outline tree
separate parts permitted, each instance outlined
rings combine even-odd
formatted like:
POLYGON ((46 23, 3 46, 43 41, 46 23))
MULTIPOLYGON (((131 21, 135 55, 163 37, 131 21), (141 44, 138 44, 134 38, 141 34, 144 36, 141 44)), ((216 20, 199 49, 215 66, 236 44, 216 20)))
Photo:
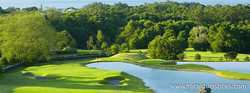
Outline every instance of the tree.
POLYGON ((180 60, 184 60, 185 58, 185 54, 183 53, 181 53, 177 55, 178 59, 180 60))
POLYGON ((101 30, 98 30, 98 32, 96 38, 97 38, 96 45, 97 49, 101 49, 101 46, 104 41, 104 37, 101 30))
POLYGON ((90 51, 91 47, 93 47, 93 42, 94 44, 93 37, 94 36, 90 36, 88 40, 86 41, 87 45, 87 49, 89 49, 90 51))
POLYGON ((101 50, 102 49, 106 50, 108 47, 108 43, 107 42, 103 42, 101 46, 101 50))
POLYGON ((70 34, 68 31, 64 30, 65 31, 58 32, 57 35, 59 39, 57 43, 57 48, 58 46, 59 50, 61 50, 65 48, 76 48, 77 44, 76 46, 76 41, 75 40, 70 34))
POLYGON ((190 36, 188 39, 189 47, 191 47, 195 49, 196 50, 200 50, 204 51, 208 49, 210 45, 209 44, 207 39, 208 37, 208 28, 207 28, 203 26, 199 26, 195 27, 191 30, 189 34, 190 36))
POLYGON ((244 45, 245 45, 241 39, 240 41, 240 36, 239 29, 234 26, 234 25, 229 22, 224 22, 222 23, 218 23, 210 27, 209 31, 209 35, 210 37, 208 39, 209 42, 213 51, 218 52, 226 52, 233 51, 242 52, 244 49, 244 45))
POLYGON ((201 60, 201 55, 200 54, 196 54, 195 56, 195 60, 201 60))
POLYGON ((180 43, 183 48, 184 49, 188 48, 187 36, 185 31, 182 31, 178 34, 177 39, 180 43))
POLYGON ((154 40, 152 40, 148 46, 149 51, 151 59, 152 58, 157 58, 169 60, 174 60, 178 59, 177 55, 181 53, 183 53, 183 49, 180 45, 180 42, 175 38, 176 37, 168 33, 166 33, 161 37, 160 35, 156 36, 154 40))
POLYGON ((117 44, 113 44, 110 48, 111 53, 114 54, 118 54, 119 52, 119 45, 117 44))
POLYGON ((223 57, 221 57, 220 56, 219 61, 223 61, 223 57))
POLYGON ((247 55, 244 59, 244 61, 250 61, 249 57, 247 55))
POLYGON ((20 9, 19 8, 11 7, 7 7, 9 8, 5 9, 7 12, 12 13, 20 11, 20 9))
POLYGON ((34 7, 29 7, 21 9, 29 12, 33 11, 37 11, 39 9, 37 7, 33 6, 34 7))
POLYGON ((128 53, 130 49, 129 50, 129 45, 127 43, 123 43, 120 48, 120 51, 123 53, 128 53))
POLYGON ((234 51, 232 52, 233 51, 226 53, 224 56, 225 59, 226 57, 226 60, 232 61, 233 60, 237 57, 238 53, 234 51))
POLYGON ((36 62, 40 61, 49 60, 50 58, 51 51, 56 48, 56 34, 55 30, 45 18, 44 16, 37 12, 32 12, 34 13, 20 13, 12 15, 7 16, 3 18, 0 18, 1 22, 2 22, 0 26, 0 33, 1 39, 0 37, 1 44, 0 51, 1 49, 2 57, 5 58, 9 62, 13 61, 18 62, 24 62, 26 66, 27 65, 30 65, 36 62))
POLYGON ((106 55, 108 56, 112 55, 111 49, 109 48, 107 48, 105 52, 106 55))

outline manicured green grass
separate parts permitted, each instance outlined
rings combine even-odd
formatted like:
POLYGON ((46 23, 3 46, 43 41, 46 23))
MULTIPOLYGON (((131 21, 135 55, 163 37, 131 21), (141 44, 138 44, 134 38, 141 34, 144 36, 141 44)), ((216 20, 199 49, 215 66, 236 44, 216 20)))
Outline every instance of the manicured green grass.
POLYGON ((130 49, 130 53, 138 53, 139 51, 140 50, 142 52, 147 52, 148 49, 132 49, 131 51, 130 49))
POLYGON ((204 69, 202 70, 207 69, 211 69, 209 70, 214 69, 210 67, 205 65, 190 64, 188 64, 176 65, 176 63, 170 60, 156 59, 147 59, 138 61, 139 62, 147 64, 156 65, 168 67, 181 68, 196 69, 204 69))
POLYGON ((231 71, 219 71, 221 72, 216 75, 221 77, 233 79, 237 78, 239 80, 245 80, 246 78, 250 78, 250 74, 243 73, 231 71))
POLYGON ((120 53, 111 57, 112 58, 119 58, 133 60, 138 60, 149 59, 149 58, 145 56, 138 53, 120 53))
POLYGON ((179 68, 183 68, 194 69, 198 69, 205 70, 203 69, 208 70, 214 70, 214 69, 208 66, 204 65, 190 64, 184 64, 180 65, 169 65, 166 67, 172 67, 179 68))
MULTIPOLYGON (((199 61, 219 61, 220 56, 221 57, 224 57, 224 55, 226 53, 220 52, 212 52, 200 51, 196 51, 192 49, 194 48, 187 48, 184 52, 186 55, 186 59, 185 57, 184 61, 195 61, 194 58, 195 60, 194 56, 197 54, 200 54, 201 56, 201 60, 199 61)), ((248 56, 250 57, 250 54, 241 54, 239 53, 237 57, 239 60, 240 61, 244 61, 244 59, 247 55, 248 56)), ((226 61, 226 59, 224 58, 223 61, 226 61)))
POLYGON ((174 62, 169 60, 157 59, 146 59, 138 61, 139 62, 153 65, 162 65, 173 64, 177 64, 174 62))
POLYGON ((72 56, 76 55, 89 54, 94 54, 105 53, 103 51, 99 50, 83 50, 79 49, 78 51, 77 49, 77 54, 66 54, 56 55, 53 57, 61 57, 72 56))
MULTIPOLYGON (((224 54, 226 53, 222 52, 214 52, 200 51, 196 51, 192 48, 187 48, 184 52, 186 55, 186 59, 185 57, 184 61, 216 61, 218 62, 221 56, 222 58, 223 56, 223 61, 226 61, 225 57, 224 59, 224 54), (200 54, 201 56, 201 60, 193 60, 196 58, 194 57, 196 54, 200 54)), ((250 57, 250 54, 244 54, 238 53, 237 59, 238 57, 239 61, 244 61, 244 60, 246 56, 250 57)), ((138 53, 139 50, 143 52, 147 52, 147 49, 135 49, 137 50, 132 50, 129 52, 134 53, 138 53)), ((148 52, 146 56, 149 57, 149 53, 148 52)))
POLYGON ((72 60, 57 62, 49 62, 53 64, 44 63, 46 64, 40 64, 36 66, 33 66, 25 68, 23 67, 10 72, 5 73, 0 76, 0 93, 10 93, 14 92, 19 93, 128 93, 143 92, 147 93, 150 92, 154 92, 153 91, 146 87, 144 85, 143 81, 140 79, 120 71, 110 71, 98 69, 95 69, 84 66, 83 64, 89 63, 93 58, 92 59, 72 60), (121 77, 125 79, 122 82, 122 86, 117 86, 101 84, 99 82, 108 78, 109 79, 108 77, 121 77), (59 80, 39 80, 32 77, 23 76, 23 73, 30 73, 38 75, 41 75, 49 78, 50 77, 54 78, 55 77, 61 77, 57 79, 59 80))
POLYGON ((92 61, 107 62, 126 62, 142 66, 151 68, 162 69, 169 70, 186 71, 191 71, 202 72, 206 72, 215 74, 220 77, 231 79, 246 80, 250 80, 250 74, 246 73, 243 73, 231 71, 227 71, 217 70, 205 65, 190 64, 186 64, 180 65, 172 64, 175 62, 170 60, 154 59, 150 59, 134 60, 130 60, 130 57, 132 57, 127 55, 136 54, 134 53, 123 53, 122 56, 116 56, 121 54, 114 55, 113 57, 99 58, 98 60, 94 60, 92 61), (169 64, 170 62, 171 64, 169 64))

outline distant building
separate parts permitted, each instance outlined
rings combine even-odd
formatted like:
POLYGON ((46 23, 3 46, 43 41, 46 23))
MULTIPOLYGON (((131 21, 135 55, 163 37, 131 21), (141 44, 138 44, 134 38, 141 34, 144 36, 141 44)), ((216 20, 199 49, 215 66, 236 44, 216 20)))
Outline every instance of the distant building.
POLYGON ((71 8, 65 11, 67 12, 65 13, 70 12, 74 12, 75 10, 76 9, 71 9, 71 8))

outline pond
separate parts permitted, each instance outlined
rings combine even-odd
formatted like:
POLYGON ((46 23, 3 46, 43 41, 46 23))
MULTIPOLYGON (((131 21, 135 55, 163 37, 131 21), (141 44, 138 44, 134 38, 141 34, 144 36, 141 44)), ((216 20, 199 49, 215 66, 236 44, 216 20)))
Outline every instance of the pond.
POLYGON ((250 62, 177 62, 177 64, 193 64, 206 65, 215 69, 220 70, 234 71, 246 73, 250 73, 250 62))
POLYGON ((154 90, 157 93, 195 93, 199 91, 199 88, 194 88, 199 84, 204 84, 209 85, 214 88, 212 88, 212 93, 248 93, 250 90, 250 88, 235 88, 229 87, 231 88, 225 88, 227 87, 221 88, 221 87, 231 84, 235 87, 240 87, 237 85, 250 85, 250 81, 236 80, 227 79, 219 77, 218 77, 214 74, 202 72, 197 72, 177 71, 165 70, 149 68, 143 67, 128 63, 116 62, 101 62, 99 63, 94 63, 86 65, 88 67, 102 69, 113 71, 115 70, 122 71, 142 79, 145 83, 145 86, 147 86, 154 90), (171 84, 183 84, 182 88, 172 88, 175 86, 171 84))

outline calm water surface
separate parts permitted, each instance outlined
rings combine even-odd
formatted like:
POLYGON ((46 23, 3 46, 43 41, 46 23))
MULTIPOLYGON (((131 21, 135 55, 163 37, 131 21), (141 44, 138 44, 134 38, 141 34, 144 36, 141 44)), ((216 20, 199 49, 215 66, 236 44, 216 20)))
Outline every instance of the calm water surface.
POLYGON ((206 65, 215 69, 220 70, 234 71, 246 73, 250 73, 250 62, 177 62, 177 64, 193 64, 206 65))
MULTIPOLYGON (((96 63, 88 64, 87 66, 89 67, 101 69, 109 70, 113 71, 114 70, 122 71, 142 79, 145 83, 146 84, 144 85, 149 87, 158 93, 195 93, 199 91, 199 89, 197 88, 171 88, 171 84, 187 84, 185 85, 194 84, 245 84, 250 85, 250 81, 234 80, 226 79, 218 77, 214 74, 202 72, 195 72, 179 71, 175 71, 156 69, 143 67, 127 63, 115 62, 103 62, 101 63, 96 63)), ((243 88, 237 89, 231 88, 227 89, 223 88, 212 88, 212 93, 249 93, 250 89, 250 88, 243 88)))
MULTIPOLYGON (((85 5, 86 5, 90 4, 94 2, 100 2, 108 4, 112 4, 120 2, 119 1, 123 3, 126 3, 131 6, 144 4, 145 3, 161 2, 165 2, 167 0, 0 0, 0 6, 3 8, 7 8, 11 6, 17 7, 21 8, 34 6, 39 7, 42 3, 44 7, 50 7, 63 8, 72 7, 81 8, 85 5)), ((205 5, 213 5, 217 4, 228 5, 247 4, 250 4, 250 0, 172 0, 170 1, 183 2, 198 2, 205 5)))

